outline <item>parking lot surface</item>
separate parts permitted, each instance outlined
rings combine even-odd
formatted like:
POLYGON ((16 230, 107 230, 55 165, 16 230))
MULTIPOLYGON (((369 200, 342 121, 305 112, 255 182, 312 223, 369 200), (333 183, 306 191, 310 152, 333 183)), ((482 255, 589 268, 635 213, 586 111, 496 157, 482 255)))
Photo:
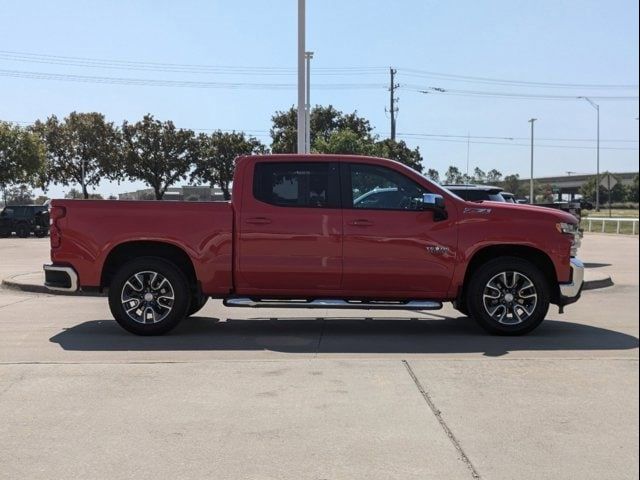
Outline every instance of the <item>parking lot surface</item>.
MULTIPOLYGON (((437 312, 379 312, 227 309, 215 300, 166 337, 137 337, 122 331, 111 318, 105 298, 56 296, 0 289, 0 478, 66 479, 71 478, 362 479, 516 479, 621 479, 638 477, 638 238, 594 234, 585 236, 580 256, 589 268, 608 273, 616 285, 587 292, 561 316, 554 307, 541 327, 528 336, 514 338, 492 337, 448 306, 437 312)), ((0 239, 0 278, 39 270, 48 257, 47 239, 0 239)))

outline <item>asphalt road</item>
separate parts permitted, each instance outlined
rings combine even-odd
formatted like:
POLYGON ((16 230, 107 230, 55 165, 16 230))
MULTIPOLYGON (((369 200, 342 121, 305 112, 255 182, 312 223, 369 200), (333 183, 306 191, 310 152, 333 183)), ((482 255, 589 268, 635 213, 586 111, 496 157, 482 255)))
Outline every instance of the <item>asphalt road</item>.
MULTIPOLYGON (((586 235, 580 256, 591 267, 612 275, 614 287, 585 292, 581 301, 561 315, 554 309, 540 328, 528 336, 516 338, 490 337, 448 306, 437 312, 362 312, 227 309, 211 301, 196 318, 184 322, 169 336, 150 338, 135 337, 121 330, 112 320, 104 298, 67 297, 0 290, 0 478, 61 479, 190 478, 241 479, 504 479, 615 479, 638 478, 638 239, 629 236, 586 235)), ((0 278, 38 270, 48 257, 46 240, 0 239, 0 278)))

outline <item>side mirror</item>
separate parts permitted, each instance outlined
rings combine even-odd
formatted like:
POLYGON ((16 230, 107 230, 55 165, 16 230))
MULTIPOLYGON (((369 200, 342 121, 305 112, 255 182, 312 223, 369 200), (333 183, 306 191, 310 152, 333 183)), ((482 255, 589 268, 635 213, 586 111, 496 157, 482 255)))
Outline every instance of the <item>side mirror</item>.
POLYGON ((434 213, 434 220, 438 221, 445 220, 448 216, 446 211, 444 197, 441 195, 437 194, 425 193, 422 200, 424 210, 433 211, 434 213))

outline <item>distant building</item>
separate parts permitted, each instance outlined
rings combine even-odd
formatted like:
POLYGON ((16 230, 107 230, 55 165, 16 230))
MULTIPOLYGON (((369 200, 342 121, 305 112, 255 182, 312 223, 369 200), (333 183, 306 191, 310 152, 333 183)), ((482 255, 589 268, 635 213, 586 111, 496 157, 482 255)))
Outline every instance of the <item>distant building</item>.
MULTIPOLYGON (((184 186, 180 187, 169 187, 163 196, 163 200, 186 201, 224 201, 224 196, 221 189, 217 187, 197 186, 184 186)), ((153 188, 148 188, 131 192, 123 193, 118 196, 119 200, 155 200, 155 194, 153 188)))

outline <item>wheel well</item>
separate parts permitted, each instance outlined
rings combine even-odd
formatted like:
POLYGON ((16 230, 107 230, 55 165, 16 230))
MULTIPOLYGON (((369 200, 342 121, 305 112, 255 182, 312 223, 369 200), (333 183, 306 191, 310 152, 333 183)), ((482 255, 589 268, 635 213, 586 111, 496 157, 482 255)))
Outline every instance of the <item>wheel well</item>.
POLYGON ((556 303, 559 299, 559 290, 556 272, 553 262, 546 253, 538 249, 531 247, 519 245, 496 245, 483 248, 474 254, 468 265, 465 275, 462 291, 460 292, 459 299, 464 299, 468 283, 477 269, 483 264, 490 260, 504 256, 518 257, 528 261, 536 265, 542 272, 547 280, 550 287, 551 297, 552 303, 556 303))
POLYGON ((199 289, 196 273, 192 261, 186 252, 177 246, 162 242, 144 241, 137 241, 135 242, 129 242, 116 246, 108 255, 102 268, 101 281, 101 287, 109 287, 111 280, 120 267, 129 261, 139 257, 149 256, 158 257, 168 261, 172 263, 184 273, 189 282, 191 289, 196 293, 199 289))

